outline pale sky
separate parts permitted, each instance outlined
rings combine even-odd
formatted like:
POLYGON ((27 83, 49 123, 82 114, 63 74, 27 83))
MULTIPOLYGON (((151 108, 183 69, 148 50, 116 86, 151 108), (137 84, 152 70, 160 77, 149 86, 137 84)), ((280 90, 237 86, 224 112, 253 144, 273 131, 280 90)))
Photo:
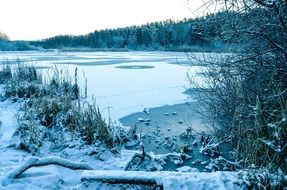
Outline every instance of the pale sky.
POLYGON ((202 4, 202 0, 117 0, 1 0, 0 21, 0 30, 8 35, 11 40, 36 40, 63 34, 69 34, 73 35, 86 34, 95 30, 144 24, 150 22, 171 19, 181 19, 185 17, 194 17, 195 12, 191 11, 197 9, 202 4))

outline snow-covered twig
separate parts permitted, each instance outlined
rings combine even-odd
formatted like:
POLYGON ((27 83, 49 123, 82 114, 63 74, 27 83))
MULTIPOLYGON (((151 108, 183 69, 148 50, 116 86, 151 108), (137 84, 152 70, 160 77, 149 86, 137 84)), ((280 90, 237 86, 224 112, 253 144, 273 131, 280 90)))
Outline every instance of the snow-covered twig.
POLYGON ((236 162, 230 161, 226 159, 221 156, 218 158, 218 159, 223 161, 231 165, 233 165, 239 168, 242 166, 240 165, 243 161, 244 160, 240 160, 236 162))

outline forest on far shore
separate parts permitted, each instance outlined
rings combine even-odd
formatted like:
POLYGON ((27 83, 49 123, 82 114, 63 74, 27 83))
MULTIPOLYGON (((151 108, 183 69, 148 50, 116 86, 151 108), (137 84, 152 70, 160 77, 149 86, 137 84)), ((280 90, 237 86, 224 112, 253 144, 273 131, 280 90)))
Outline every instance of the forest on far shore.
MULTIPOLYGON (((229 11, 223 11, 215 14, 211 14, 203 17, 186 19, 180 21, 168 20, 160 22, 149 23, 141 26, 132 26, 123 28, 98 30, 85 35, 74 36, 70 35, 61 35, 38 41, 31 42, 29 44, 47 49, 76 48, 89 48, 112 49, 150 50, 188 51, 209 51, 211 50, 224 51, 229 48, 238 41, 237 36, 230 37, 228 30, 230 30, 230 25, 228 17, 232 16, 232 17, 236 16, 239 21, 241 16, 229 11)), ((245 22, 242 19, 241 22, 245 22)))

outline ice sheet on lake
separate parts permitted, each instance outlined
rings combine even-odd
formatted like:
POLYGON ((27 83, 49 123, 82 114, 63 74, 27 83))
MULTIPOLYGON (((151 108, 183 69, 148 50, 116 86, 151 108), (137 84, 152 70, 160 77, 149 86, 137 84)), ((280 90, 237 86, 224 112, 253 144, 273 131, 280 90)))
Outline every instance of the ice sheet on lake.
MULTIPOLYGON (((169 104, 174 104, 188 101, 188 97, 183 92, 189 87, 189 83, 187 79, 187 72, 195 74, 198 70, 197 66, 190 68, 189 66, 169 63, 178 63, 179 60, 188 62, 187 54, 179 52, 60 52, 57 51, 53 52, 0 52, 0 60, 16 60, 17 58, 32 61, 32 64, 41 67, 51 67, 56 64, 58 68, 64 72, 69 74, 72 82, 76 66, 78 69, 79 83, 83 92, 85 85, 85 78, 87 78, 88 100, 95 99, 100 108, 103 112, 104 117, 111 115, 112 119, 116 120, 133 112, 142 111, 144 107, 148 108, 161 106, 169 104), (119 69, 118 66, 123 66, 128 67, 137 65, 149 67, 153 69, 119 69)), ((46 70, 46 72, 51 72, 51 70, 46 70)))

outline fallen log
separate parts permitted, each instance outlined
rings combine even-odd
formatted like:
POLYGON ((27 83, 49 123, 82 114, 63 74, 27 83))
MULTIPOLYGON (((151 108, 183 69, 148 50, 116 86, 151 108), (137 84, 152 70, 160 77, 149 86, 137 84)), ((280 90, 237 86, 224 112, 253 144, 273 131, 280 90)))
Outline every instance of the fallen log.
POLYGON ((12 171, 2 180, 2 184, 5 184, 10 181, 16 178, 30 168, 34 167, 38 167, 50 165, 56 165, 60 166, 74 170, 93 170, 94 168, 89 165, 85 163, 83 163, 68 161, 68 160, 56 157, 50 157, 39 159, 35 157, 32 157, 29 159, 24 163, 12 171))
POLYGON ((161 182, 157 182, 157 179, 153 176, 155 175, 148 175, 153 173, 149 172, 135 171, 137 172, 131 171, 110 171, 106 170, 102 171, 101 170, 97 171, 96 170, 89 172, 85 172, 83 176, 81 178, 81 182, 84 183, 88 183, 97 182, 111 184, 119 184, 140 185, 153 186, 157 189, 163 190, 163 185, 161 182))
POLYGON ((165 171, 157 172, 135 171, 109 170, 94 170, 92 171, 83 171, 81 178, 81 182, 84 187, 91 185, 92 188, 94 183, 118 184, 137 185, 145 185, 151 187, 151 185, 155 189, 163 189, 167 190, 182 189, 195 189, 199 190, 208 189, 220 189, 224 190, 235 189, 235 190, 240 189, 238 185, 234 183, 238 177, 236 172, 215 172, 211 173, 199 172, 175 172, 165 171))

